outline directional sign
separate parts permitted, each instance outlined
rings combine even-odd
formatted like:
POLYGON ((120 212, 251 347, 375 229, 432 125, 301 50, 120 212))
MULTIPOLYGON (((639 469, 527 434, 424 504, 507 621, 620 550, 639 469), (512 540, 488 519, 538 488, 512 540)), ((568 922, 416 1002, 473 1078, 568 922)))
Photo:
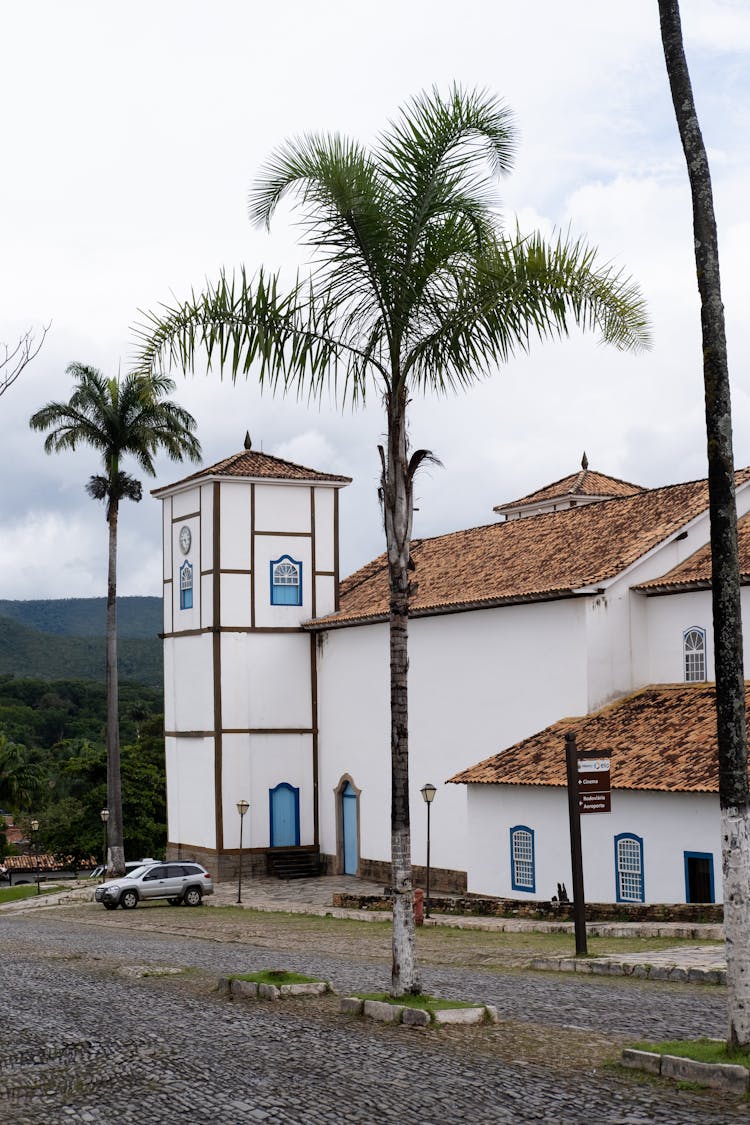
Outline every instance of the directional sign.
POLYGON ((611 758, 591 755, 590 751, 586 756, 579 756, 577 762, 578 804, 580 813, 602 813, 611 811, 611 758))

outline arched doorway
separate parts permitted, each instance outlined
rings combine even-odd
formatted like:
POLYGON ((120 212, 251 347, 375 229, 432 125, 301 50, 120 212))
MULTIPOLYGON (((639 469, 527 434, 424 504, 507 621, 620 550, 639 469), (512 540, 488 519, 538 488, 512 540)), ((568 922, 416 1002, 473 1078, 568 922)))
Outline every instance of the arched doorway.
POLYGON ((340 873, 355 876, 359 874, 359 791, 349 776, 345 775, 340 781, 336 791, 337 817, 338 869, 340 873))
POLYGON ((287 847, 298 846, 300 842, 299 807, 299 789, 285 782, 278 785, 270 791, 270 847, 287 847))

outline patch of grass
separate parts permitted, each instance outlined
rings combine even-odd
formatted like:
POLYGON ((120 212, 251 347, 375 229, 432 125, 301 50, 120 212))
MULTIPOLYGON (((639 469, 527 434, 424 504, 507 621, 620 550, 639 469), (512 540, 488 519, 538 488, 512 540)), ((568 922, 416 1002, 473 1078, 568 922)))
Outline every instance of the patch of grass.
POLYGON ((387 993, 380 992, 378 993, 354 993, 353 995, 359 999, 385 1002, 390 1004, 434 1012, 433 1011, 460 1008, 472 1008, 482 1006, 473 1002, 450 1000, 434 997, 427 994, 409 994, 398 997, 394 997, 387 993))
POLYGON ((319 978, 314 978, 297 973, 281 970, 266 970, 257 972, 242 974, 232 974, 229 979, 277 986, 287 984, 319 983, 319 978))
POLYGON ((705 1063, 730 1063, 750 1067, 750 1048, 730 1048, 724 1040, 702 1038, 697 1040, 681 1040, 652 1043, 645 1042, 632 1044, 635 1049, 686 1058, 705 1063))
MULTIPOLYGON (((0 889, 0 905, 9 902, 25 899, 37 895, 36 886, 32 884, 24 884, 0 889)), ((63 889, 62 887, 53 885, 49 886, 43 885, 41 888, 41 895, 45 895, 57 892, 63 889)))

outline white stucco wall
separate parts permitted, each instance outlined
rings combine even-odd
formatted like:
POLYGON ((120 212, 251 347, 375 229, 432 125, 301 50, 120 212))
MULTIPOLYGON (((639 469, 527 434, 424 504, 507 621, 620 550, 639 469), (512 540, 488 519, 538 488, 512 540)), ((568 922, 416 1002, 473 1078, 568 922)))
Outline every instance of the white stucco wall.
MULTIPOLYGON (((468 888, 470 892, 526 900, 549 900, 556 892, 557 882, 564 883, 571 898, 572 888, 567 793, 564 788, 472 784, 466 787, 471 843, 469 851, 468 888), (521 824, 535 831, 536 893, 513 890, 511 877, 510 828, 521 824)), ((652 793, 615 790, 612 794, 612 813, 581 816, 585 898, 591 902, 616 902, 614 836, 629 832, 643 839, 645 901, 653 903, 678 903, 686 901, 684 851, 712 853, 716 902, 722 897, 719 813, 718 797, 713 795, 652 793)))
POLYGON ((164 644, 165 712, 165 730, 170 731, 212 731, 214 723, 213 703, 212 646, 212 635, 207 633, 191 636, 165 638, 164 644))
POLYGON ((280 634, 226 633, 222 635, 222 701, 223 723, 225 729, 292 728, 312 728, 311 692, 310 637, 303 633, 280 634))
POLYGON ((167 737, 165 745, 167 780, 167 799, 168 839, 172 842, 180 842, 202 848, 216 847, 214 787, 214 747, 213 738, 181 738, 167 737))
MULTIPOLYGON (((419 789, 428 781, 439 787, 432 809, 431 864, 463 871, 467 863, 466 797, 459 787, 445 785, 446 778, 568 714, 582 714, 586 708, 586 657, 583 645, 585 610, 582 600, 569 600, 410 620, 409 649, 410 776, 413 862, 426 862, 426 813, 419 789)), ((330 855, 336 851, 333 793, 344 773, 351 775, 360 793, 360 856, 388 862, 390 855, 390 763, 389 668, 387 624, 329 631, 324 641, 318 664, 320 744, 321 850, 330 855)))
POLYGON ((315 487, 315 527, 316 549, 316 571, 331 571, 335 570, 334 545, 334 489, 315 487))
POLYGON ((243 798, 250 803, 243 830, 243 847, 268 847, 270 843, 270 791, 283 781, 299 789, 300 821, 300 844, 314 843, 311 735, 282 735, 266 734, 256 735, 224 734, 222 745, 222 800, 225 848, 239 847, 239 816, 236 805, 243 798))

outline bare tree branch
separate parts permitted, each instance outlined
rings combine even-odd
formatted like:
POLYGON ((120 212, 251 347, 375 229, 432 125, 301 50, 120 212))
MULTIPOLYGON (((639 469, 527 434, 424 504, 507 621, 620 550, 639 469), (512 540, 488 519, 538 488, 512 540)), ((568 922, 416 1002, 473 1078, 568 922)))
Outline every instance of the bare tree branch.
POLYGON ((50 326, 51 322, 42 327, 40 336, 31 328, 24 333, 14 347, 0 342, 0 397, 12 386, 29 363, 36 357, 40 350, 50 326))

